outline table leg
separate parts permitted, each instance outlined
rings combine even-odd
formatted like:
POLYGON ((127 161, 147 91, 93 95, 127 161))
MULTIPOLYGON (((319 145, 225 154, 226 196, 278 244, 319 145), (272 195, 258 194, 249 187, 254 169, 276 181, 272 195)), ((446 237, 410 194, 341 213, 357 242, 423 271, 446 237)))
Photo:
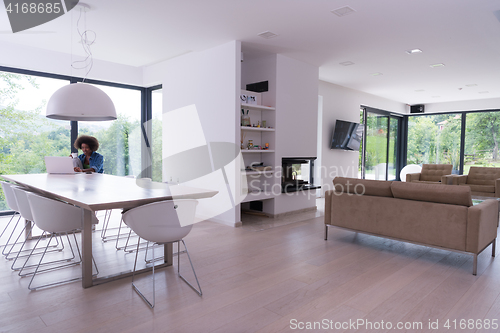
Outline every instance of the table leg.
POLYGON ((81 244, 82 242, 82 288, 88 288, 92 286, 92 222, 92 217, 93 212, 82 208, 82 214, 83 226, 81 235, 82 239, 81 244))
POLYGON ((171 266, 173 263, 173 243, 166 243, 168 244, 164 244, 164 263, 168 265, 166 266, 171 266))

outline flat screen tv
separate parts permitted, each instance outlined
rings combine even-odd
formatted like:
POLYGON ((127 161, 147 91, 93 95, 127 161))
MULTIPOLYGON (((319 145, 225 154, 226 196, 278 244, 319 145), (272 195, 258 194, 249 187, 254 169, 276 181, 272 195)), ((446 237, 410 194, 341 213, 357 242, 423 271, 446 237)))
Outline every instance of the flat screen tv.
POLYGON ((362 140, 364 127, 357 123, 346 121, 340 120, 336 120, 335 128, 334 129, 330 146, 331 149, 339 149, 355 151, 359 151, 360 145, 362 140))

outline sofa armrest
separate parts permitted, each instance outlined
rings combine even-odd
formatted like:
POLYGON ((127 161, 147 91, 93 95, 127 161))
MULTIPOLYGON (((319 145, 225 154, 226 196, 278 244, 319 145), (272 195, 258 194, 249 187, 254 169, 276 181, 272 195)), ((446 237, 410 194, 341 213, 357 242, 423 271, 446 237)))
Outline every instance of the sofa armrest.
POLYGON ((410 174, 406 174, 406 182, 411 182, 416 180, 416 181, 420 180, 420 177, 421 173, 408 173, 410 174))
POLYGON ((495 197, 500 198, 500 178, 495 180, 495 197))
POLYGON ((451 174, 449 175, 445 175, 441 177, 441 183, 447 185, 458 185, 454 183, 456 182, 454 178, 456 178, 456 175, 451 174))
POLYGON ((456 175, 453 180, 453 185, 466 184, 467 182, 468 176, 466 175, 456 175))
POLYGON ((331 214, 332 214, 331 210, 332 202, 332 198, 334 190, 327 190, 329 191, 325 191, 325 204, 324 217, 324 221, 325 225, 331 223, 331 214))
POLYGON ((499 214, 499 204, 497 200, 493 199, 488 199, 477 205, 469 207, 468 211, 467 226, 466 251, 477 254, 481 251, 497 237, 497 229, 499 214))

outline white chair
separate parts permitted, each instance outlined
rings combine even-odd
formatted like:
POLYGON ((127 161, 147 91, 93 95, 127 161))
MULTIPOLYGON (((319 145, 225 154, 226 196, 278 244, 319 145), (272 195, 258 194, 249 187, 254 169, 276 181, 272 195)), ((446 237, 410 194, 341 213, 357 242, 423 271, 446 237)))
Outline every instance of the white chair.
MULTIPOLYGON (((14 185, 12 185, 11 188, 14 195, 16 199, 19 211, 21 217, 27 221, 34 221, 27 195, 27 190, 14 185)), ((22 267, 14 267, 19 258, 31 257, 34 253, 34 249, 23 250, 28 240, 31 238, 32 234, 33 226, 31 225, 23 243, 17 254, 16 258, 13 261, 11 268, 14 270, 21 270, 28 267, 33 267, 33 265, 29 266, 26 266, 26 262, 22 267), (25 255, 20 254, 24 252, 31 252, 25 255)), ((64 245, 61 239, 61 243, 56 239, 57 242, 56 245, 50 246, 54 249, 46 252, 53 252, 55 251, 60 252, 64 249, 64 245)))
POLYGON ((185 243, 183 239, 191 230, 194 219, 197 200, 186 199, 185 200, 163 201, 145 205, 131 209, 123 213, 123 221, 140 237, 137 244, 137 248, 132 280, 132 284, 133 288, 152 309, 155 304, 155 299, 154 258, 153 261, 152 273, 153 285, 153 304, 140 292, 134 283, 134 277, 136 268, 138 252, 141 238, 147 241, 154 243, 153 247, 153 259, 154 257, 154 245, 161 245, 171 243, 177 243, 178 251, 178 256, 177 270, 181 279, 185 282, 201 297, 202 292, 192 263, 185 243), (191 265, 198 288, 198 290, 182 276, 180 272, 180 241, 184 244, 185 251, 191 265))
POLYGON ((12 190, 12 184, 6 182, 0 181, 5 197, 7 205, 14 213, 4 229, 0 235, 0 239, 8 229, 11 223, 16 216, 18 216, 17 222, 13 226, 10 234, 2 250, 2 254, 9 260, 13 260, 13 257, 9 257, 16 244, 21 244, 18 241, 25 229, 21 231, 14 242, 10 244, 12 237, 15 237, 15 233, 21 218, 16 198, 12 190))
MULTIPOLYGON (((44 231, 44 235, 48 234, 50 238, 37 266, 33 274, 27 289, 33 290, 78 280, 82 278, 80 277, 33 287, 32 286, 35 277, 38 273, 80 264, 81 262, 81 255, 76 238, 75 232, 82 230, 82 220, 81 222, 82 213, 81 209, 70 204, 53 199, 43 197, 33 193, 27 193, 28 200, 30 205, 33 218, 37 227, 44 231), (62 234, 66 234, 72 253, 71 241, 70 243, 68 233, 73 233, 73 237, 76 245, 79 257, 79 261, 56 266, 56 267, 40 270, 43 260, 51 241, 54 237, 62 234)), ((95 267, 95 262, 92 257, 95 267)))

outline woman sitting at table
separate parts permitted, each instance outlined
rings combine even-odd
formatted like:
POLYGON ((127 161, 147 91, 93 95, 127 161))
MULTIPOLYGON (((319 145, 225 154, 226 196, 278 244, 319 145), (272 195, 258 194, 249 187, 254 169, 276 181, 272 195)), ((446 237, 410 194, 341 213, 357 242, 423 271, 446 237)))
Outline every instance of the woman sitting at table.
POLYGON ((76 158, 74 158, 74 172, 90 172, 103 173, 103 156, 95 151, 99 148, 99 142, 95 137, 86 135, 81 135, 75 140, 74 147, 77 149, 81 149, 83 153, 76 158))

